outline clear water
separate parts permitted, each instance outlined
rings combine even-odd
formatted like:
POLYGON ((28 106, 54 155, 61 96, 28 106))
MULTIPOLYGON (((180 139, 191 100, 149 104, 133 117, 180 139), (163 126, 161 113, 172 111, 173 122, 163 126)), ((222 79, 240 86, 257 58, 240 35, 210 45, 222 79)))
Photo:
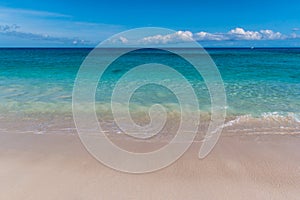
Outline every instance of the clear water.
MULTIPOLYGON (((278 120, 282 117, 292 117, 295 122, 299 122, 300 104, 300 49, 206 49, 217 65, 223 79, 227 97, 227 112, 229 120, 242 116, 250 116, 254 118, 268 118, 267 116, 276 116, 278 120)), ((0 115, 2 120, 11 115, 16 115, 25 117, 30 115, 43 116, 48 114, 53 116, 71 115, 72 90, 77 71, 91 49, 0 49, 0 115)), ((210 113, 210 101, 207 89, 201 77, 189 66, 165 53, 156 52, 153 60, 153 51, 151 54, 141 51, 128 56, 115 62, 104 74, 96 94, 97 106, 105 110, 109 105, 111 92, 117 80, 129 69, 134 65, 141 64, 156 60, 168 65, 172 66, 186 77, 194 87, 200 103, 200 111, 210 113)), ((177 103, 176 98, 172 93, 164 88, 159 88, 150 85, 137 90, 132 99, 132 107, 135 111, 142 110, 149 105, 155 103, 161 103, 169 106, 177 103)), ((133 81, 139 81, 142 76, 133 81)), ((186 52, 192 53, 193 49, 186 52)))

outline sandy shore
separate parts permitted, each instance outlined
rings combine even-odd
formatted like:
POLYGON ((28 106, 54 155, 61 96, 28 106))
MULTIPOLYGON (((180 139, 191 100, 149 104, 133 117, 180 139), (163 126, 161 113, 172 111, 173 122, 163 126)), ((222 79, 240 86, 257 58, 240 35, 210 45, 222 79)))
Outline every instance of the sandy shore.
POLYGON ((118 172, 106 167, 89 155, 76 135, 47 134, 43 135, 8 133, 0 133, 0 199, 14 200, 67 199, 98 199, 224 199, 299 199, 300 193, 300 137, 285 135, 243 136, 223 136, 211 154, 203 160, 198 160, 197 155, 201 143, 194 143, 185 155, 172 165, 158 172, 138 175, 134 175, 118 172))

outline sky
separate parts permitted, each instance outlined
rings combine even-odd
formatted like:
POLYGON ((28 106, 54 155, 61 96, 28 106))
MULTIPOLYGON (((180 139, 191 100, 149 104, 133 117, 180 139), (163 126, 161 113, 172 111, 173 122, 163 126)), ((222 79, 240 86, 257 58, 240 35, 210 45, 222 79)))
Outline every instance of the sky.
POLYGON ((0 47, 92 47, 114 34, 133 28, 148 27, 161 27, 176 30, 175 34, 167 36, 163 35, 148 38, 150 42, 175 43, 184 40, 196 40, 205 47, 246 47, 250 46, 273 47, 300 47, 300 3, 295 0, 276 1, 266 0, 253 0, 249 1, 233 0, 224 1, 220 0, 190 1, 167 0, 163 1, 156 0, 146 1, 138 0, 125 1, 117 0, 45 0, 41 1, 31 0, 0 0, 0 47))

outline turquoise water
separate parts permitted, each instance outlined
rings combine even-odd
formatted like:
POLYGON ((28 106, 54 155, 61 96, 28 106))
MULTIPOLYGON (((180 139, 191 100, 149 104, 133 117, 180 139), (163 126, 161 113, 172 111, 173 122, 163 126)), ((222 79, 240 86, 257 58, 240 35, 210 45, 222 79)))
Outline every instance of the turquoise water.
MULTIPOLYGON (((227 111, 229 117, 250 115, 255 118, 270 115, 289 116, 293 115, 296 121, 299 120, 300 106, 300 49, 207 49, 217 66, 223 78, 227 97, 227 111)), ((35 114, 40 115, 46 114, 61 115, 71 113, 72 91, 77 72, 81 64, 91 49, 0 49, 0 109, 2 118, 11 114, 23 116, 35 114)), ((208 91, 201 77, 193 68, 168 54, 160 52, 138 51, 119 60, 109 67, 102 78, 96 94, 97 105, 105 109, 109 104, 111 93, 116 81, 128 70, 134 65, 146 63, 152 61, 158 61, 172 66, 189 80, 195 90, 200 103, 200 110, 209 113, 210 109, 210 100, 208 91)), ((138 90, 132 98, 133 108, 137 110, 154 103, 161 103, 167 105, 176 105, 177 101, 175 96, 167 89, 148 85, 138 90)), ((186 52, 193 53, 193 49, 186 52)))

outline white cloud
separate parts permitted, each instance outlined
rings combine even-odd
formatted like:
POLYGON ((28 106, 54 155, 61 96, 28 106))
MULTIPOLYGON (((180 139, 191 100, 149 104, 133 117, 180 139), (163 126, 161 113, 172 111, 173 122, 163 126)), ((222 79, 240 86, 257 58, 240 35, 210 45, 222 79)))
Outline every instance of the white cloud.
POLYGON ((228 32, 228 36, 229 35, 231 39, 236 40, 258 40, 262 39, 262 34, 261 34, 257 31, 246 31, 242 28, 236 28, 231 30, 228 32))
POLYGON ((270 40, 285 39, 286 36, 285 36, 279 32, 274 32, 271 30, 261 30, 260 32, 262 36, 263 39, 270 40))
POLYGON ((109 39, 105 42, 108 44, 110 43, 111 44, 127 44, 129 40, 125 37, 121 36, 120 37, 109 39))
POLYGON ((119 39, 122 43, 128 43, 128 39, 124 37, 121 36, 119 39))
POLYGON ((300 38, 300 35, 299 35, 294 32, 294 33, 291 34, 291 38, 294 39, 300 38))
POLYGON ((0 35, 9 36, 16 38, 26 39, 33 40, 47 41, 59 43, 64 44, 68 44, 79 45, 89 44, 89 41, 86 41, 82 39, 71 38, 65 37, 59 37, 51 36, 47 34, 36 33, 26 32, 22 31, 20 26, 15 24, 11 25, 0 25, 0 35))
POLYGON ((163 35, 159 35, 151 36, 143 38, 138 42, 140 42, 144 44, 164 44, 173 43, 184 42, 193 41, 193 33, 189 31, 178 31, 172 34, 163 35))
POLYGON ((279 32, 275 32, 271 30, 269 30, 251 31, 247 30, 247 31, 242 28, 236 28, 229 31, 228 34, 230 36, 231 40, 272 40, 285 39, 285 36, 279 32))
POLYGON ((13 25, 0 25, 0 33, 11 32, 11 31, 15 31, 21 27, 15 24, 11 24, 13 25))
POLYGON ((189 31, 178 31, 172 34, 162 35, 156 35, 143 38, 139 40, 140 43, 147 44, 165 44, 183 42, 187 42, 195 40, 198 41, 249 41, 254 40, 252 41, 265 40, 279 40, 296 38, 295 34, 287 35, 289 36, 283 34, 279 32, 275 32, 272 30, 267 29, 258 31, 246 30, 242 28, 237 27, 237 28, 231 30, 227 32, 212 33, 201 31, 202 32, 193 33, 189 31))
POLYGON ((196 40, 213 40, 218 41, 225 40, 226 38, 226 36, 222 34, 214 34, 206 32, 202 32, 204 31, 193 34, 195 35, 194 38, 196 40))

